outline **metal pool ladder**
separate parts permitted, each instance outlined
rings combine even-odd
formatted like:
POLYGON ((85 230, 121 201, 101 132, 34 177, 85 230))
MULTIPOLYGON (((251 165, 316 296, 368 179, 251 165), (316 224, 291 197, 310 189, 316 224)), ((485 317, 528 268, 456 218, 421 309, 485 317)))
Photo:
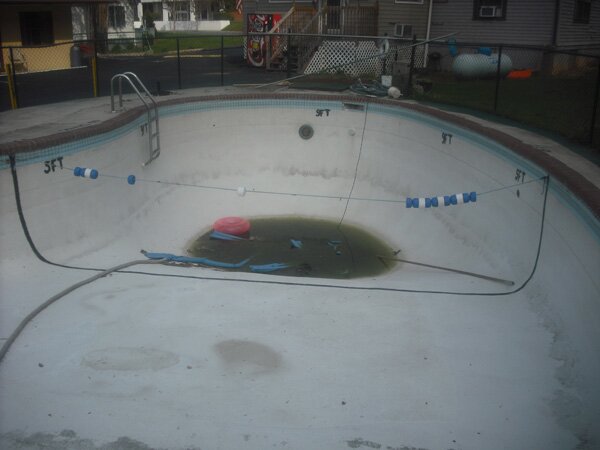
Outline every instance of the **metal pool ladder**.
POLYGON ((111 112, 118 112, 115 108, 114 93, 114 85, 116 80, 118 80, 119 111, 123 110, 122 85, 123 78, 128 82, 144 105, 147 112, 147 131, 149 138, 149 158, 142 166, 146 166, 160 155, 159 119, 158 108, 157 104, 154 98, 149 92, 137 75, 132 72, 126 72, 114 75, 111 79, 111 112), (141 89, 145 94, 145 99, 140 91, 141 89), (149 103, 146 98, 150 100, 149 103))

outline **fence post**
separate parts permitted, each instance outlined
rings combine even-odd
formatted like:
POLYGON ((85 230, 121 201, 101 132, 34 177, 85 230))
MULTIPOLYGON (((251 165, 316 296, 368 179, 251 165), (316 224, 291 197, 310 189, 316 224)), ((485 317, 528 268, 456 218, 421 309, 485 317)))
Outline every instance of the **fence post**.
POLYGON ((18 109, 17 102, 14 90, 13 79, 13 71, 12 64, 8 63, 6 65, 7 76, 8 90, 11 109, 18 109))
POLYGON ((178 89, 180 90, 182 89, 181 76, 181 68, 180 47, 180 42, 179 37, 176 37, 176 41, 177 59, 177 64, 178 84, 178 89))
POLYGON ((409 69, 408 80, 406 89, 407 91, 407 96, 410 96, 412 93, 412 80, 415 60, 416 48, 417 37, 415 33, 413 36, 411 51, 411 57, 409 69))
POLYGON ((9 52, 11 72, 12 73, 8 74, 12 83, 12 91, 11 106, 14 110, 19 107, 18 91, 16 79, 16 73, 14 63, 13 47, 9 47, 9 52))
POLYGON ((97 49, 98 45, 98 41, 94 39, 93 46, 94 52, 92 60, 92 72, 93 90, 93 94, 95 98, 99 96, 98 76, 97 57, 98 51, 97 49))
POLYGON ((223 34, 221 34, 220 39, 220 52, 221 50, 220 57, 220 83, 222 87, 224 84, 224 38, 223 34))
POLYGON ((287 38, 287 71, 286 78, 291 78, 292 74, 291 63, 291 37, 288 29, 287 38))
POLYGON ((590 132, 590 144, 593 145, 594 143, 594 138, 597 112, 600 100, 600 58, 597 58, 597 73, 595 91, 593 106, 591 121, 590 132))
POLYGON ((498 104, 499 92, 501 75, 501 62, 503 50, 503 46, 501 45, 499 46, 498 57, 496 76, 496 80, 494 100, 493 110, 496 114, 498 104))

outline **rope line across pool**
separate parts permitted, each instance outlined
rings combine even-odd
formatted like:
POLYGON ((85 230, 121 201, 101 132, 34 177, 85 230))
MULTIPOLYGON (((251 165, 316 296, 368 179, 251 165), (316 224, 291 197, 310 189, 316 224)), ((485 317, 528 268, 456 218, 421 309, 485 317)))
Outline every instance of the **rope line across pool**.
MULTIPOLYGON (((338 195, 311 194, 296 192, 273 191, 253 189, 249 190, 242 186, 233 188, 190 183, 177 182, 165 180, 156 180, 141 178, 135 178, 135 182, 161 184, 173 186, 187 187, 211 190, 215 190, 235 192, 240 195, 253 194, 288 196, 312 198, 364 201, 406 204, 407 198, 393 199, 367 198, 338 195)), ((477 197, 479 197, 505 190, 515 188, 532 183, 543 181, 547 176, 542 177, 520 182, 510 185, 500 187, 477 193, 477 197)), ((97 177, 104 177, 122 180, 129 182, 131 175, 123 176, 109 174, 97 172, 97 177)), ((76 171, 79 173, 78 167, 74 168, 64 167, 64 170, 76 171)))
MULTIPOLYGON (((421 294, 494 297, 511 295, 519 292, 526 287, 536 272, 539 262, 544 234, 544 229, 550 180, 549 175, 542 178, 544 182, 542 193, 543 198, 540 225, 535 259, 529 275, 521 285, 509 291, 484 292, 468 291, 453 291, 399 288, 375 286, 349 286, 341 284, 326 284, 284 281, 277 281, 270 279, 253 279, 218 277, 199 275, 185 275, 169 273, 158 273, 117 269, 118 273, 132 274, 170 278, 191 279, 207 281, 220 281, 240 283, 251 283, 322 288, 374 291, 397 292, 421 294)), ((15 199, 20 222, 23 231, 30 248, 39 260, 50 265, 68 269, 103 272, 107 270, 100 268, 75 266, 59 263, 46 259, 38 250, 29 232, 22 206, 15 157, 11 154, 10 163, 15 199)))

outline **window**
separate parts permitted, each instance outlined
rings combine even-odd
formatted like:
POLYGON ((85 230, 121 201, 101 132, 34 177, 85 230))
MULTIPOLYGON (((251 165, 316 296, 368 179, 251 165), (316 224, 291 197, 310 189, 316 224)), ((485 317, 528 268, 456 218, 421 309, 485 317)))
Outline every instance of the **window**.
POLYGON ((22 45, 39 45, 54 44, 53 28, 52 13, 49 11, 43 11, 41 12, 19 12, 21 39, 22 45))
POLYGON ((394 29, 394 36, 406 38, 411 38, 412 36, 412 25, 402 24, 400 24, 396 23, 394 29))
POLYGON ((504 20, 506 17, 506 0, 474 0, 473 5, 473 19, 476 20, 504 20))
POLYGON ((125 27, 125 11, 124 6, 120 5, 108 5, 108 15, 109 27, 117 29, 125 27))
POLYGON ((178 21, 189 21, 190 19, 190 6, 189 2, 177 2, 175 5, 175 20, 178 21))
POLYGON ((581 23, 588 24, 590 19, 591 7, 591 0, 575 0, 575 5, 573 23, 581 23))

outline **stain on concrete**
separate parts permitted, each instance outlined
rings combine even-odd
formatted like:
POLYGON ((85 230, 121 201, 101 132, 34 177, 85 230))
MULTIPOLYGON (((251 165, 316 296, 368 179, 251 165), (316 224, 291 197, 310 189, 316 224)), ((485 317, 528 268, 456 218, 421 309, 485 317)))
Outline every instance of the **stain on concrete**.
MULTIPOLYGON (((419 447, 406 446, 402 446, 396 447, 388 446, 387 445, 386 450, 427 450, 427 449, 419 447)), ((449 449, 447 450, 451 450, 453 449, 449 449)))
MULTIPOLYGON (((71 450, 75 449, 80 450, 164 450, 158 448, 152 447, 140 441, 127 437, 120 437, 116 440, 111 442, 97 445, 90 439, 80 438, 74 430, 64 430, 57 434, 49 433, 35 433, 27 435, 22 431, 13 431, 0 434, 0 448, 4 449, 19 450, 37 450, 41 449, 50 450, 71 450)), ((188 448, 188 450, 202 450, 199 448, 188 448)))
POLYGON ((282 367, 282 359, 280 354, 268 346, 256 342, 241 340, 227 340, 217 343, 214 347, 216 352, 226 368, 232 371, 251 374, 255 375, 265 373, 274 372, 282 367))
POLYGON ((347 442, 348 447, 353 448, 359 448, 363 447, 377 449, 385 448, 387 450, 428 450, 420 447, 406 446, 389 446, 383 447, 383 445, 376 442, 365 440, 361 438, 357 438, 346 442, 347 442))
POLYGON ((555 372, 555 378, 561 384, 561 389, 556 389, 549 404, 558 425, 571 432, 578 440, 577 450, 599 448, 600 439, 593 412, 581 394, 587 390, 578 374, 580 363, 578 359, 578 355, 563 328, 561 319, 557 312, 553 309, 543 288, 538 282, 532 282, 528 287, 527 296, 530 308, 540 319, 542 325, 552 336, 550 351, 550 357, 560 363, 555 372))
POLYGON ((381 444, 371 441, 364 440, 361 438, 357 438, 346 442, 347 442, 348 447, 353 448, 367 447, 368 448, 380 449, 382 446, 381 444))
POLYGON ((92 351, 86 354, 82 359, 82 365, 98 370, 136 371, 137 370, 158 370, 173 366, 179 362, 179 357, 171 352, 151 348, 139 347, 116 347, 92 351))

